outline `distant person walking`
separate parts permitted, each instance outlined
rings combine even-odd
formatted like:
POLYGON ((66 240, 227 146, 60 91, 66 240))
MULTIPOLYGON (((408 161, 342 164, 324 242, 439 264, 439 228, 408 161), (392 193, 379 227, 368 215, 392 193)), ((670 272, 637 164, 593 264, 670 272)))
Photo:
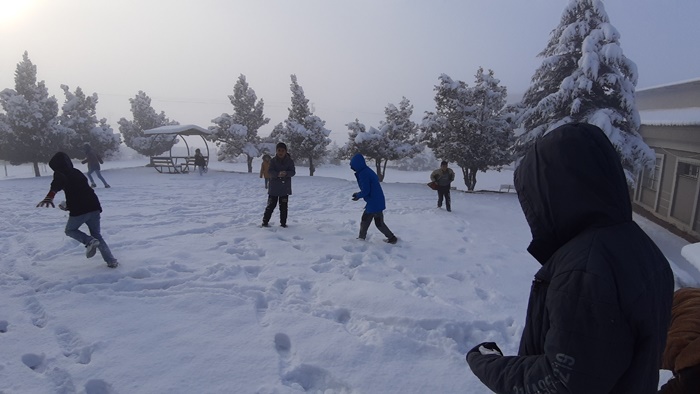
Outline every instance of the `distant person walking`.
POLYGON ((99 250, 108 267, 115 269, 118 265, 118 261, 112 254, 101 234, 100 223, 100 215, 102 211, 99 199, 93 189, 89 186, 86 178, 81 171, 75 169, 68 155, 62 152, 57 152, 49 162, 50 168, 54 170, 53 180, 50 187, 50 191, 36 207, 54 207, 53 199, 56 193, 63 190, 65 194, 66 204, 59 204, 59 208, 69 212, 69 218, 65 228, 65 234, 86 246, 86 258, 91 258, 96 254, 96 250, 99 250), (86 234, 78 229, 85 223, 91 234, 86 234))
POLYGON ((268 171, 269 170, 271 157, 267 154, 266 154, 262 156, 262 160, 260 172, 260 178, 264 178, 264 185, 265 189, 268 189, 269 185, 269 181, 270 177, 268 171))
POLYGON ((451 212, 451 199, 450 194, 451 184, 455 178, 455 174, 453 170, 448 167, 448 161, 442 161, 440 168, 432 172, 430 176, 430 179, 437 184, 437 188, 438 198, 437 207, 442 208, 443 199, 444 197, 447 212, 451 212))
POLYGON ((199 148, 195 149, 194 162, 195 169, 199 169, 199 175, 202 177, 203 173, 207 172, 207 164, 205 159, 199 148))
POLYGON ((86 143, 84 146, 84 150, 86 158, 80 163, 88 165, 88 169, 87 176, 90 182, 90 186, 94 188, 97 187, 92 177, 92 173, 95 173, 98 178, 103 182, 105 188, 109 188, 111 187, 105 180, 101 174, 100 168, 101 169, 100 165, 103 164, 103 160, 97 153, 93 151, 90 145, 86 143))
POLYGON ((279 201, 280 221, 280 226, 285 228, 287 227, 288 207, 288 201, 289 197, 292 193, 292 178, 295 174, 295 164, 291 157, 287 152, 287 145, 281 142, 276 145, 276 155, 270 161, 268 172, 269 180, 268 196, 267 205, 264 214, 262 224, 263 227, 269 227, 269 221, 275 208, 279 201))
POLYGON ((350 162, 350 167, 355 173, 360 192, 353 193, 352 198, 354 202, 362 198, 366 203, 361 219, 360 230, 358 238, 363 240, 366 239, 367 232, 373 220, 376 226, 387 238, 385 241, 391 244, 397 243, 397 237, 393 234, 384 221, 383 212, 386 208, 385 199, 382 188, 377 175, 372 169, 367 166, 365 159, 362 155, 358 153, 353 156, 350 162))

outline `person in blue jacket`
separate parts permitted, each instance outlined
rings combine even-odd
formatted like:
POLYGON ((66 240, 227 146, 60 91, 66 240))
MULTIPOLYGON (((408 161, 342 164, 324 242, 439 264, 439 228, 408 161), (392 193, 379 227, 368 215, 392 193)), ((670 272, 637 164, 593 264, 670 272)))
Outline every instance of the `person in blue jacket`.
POLYGON ((365 159, 362 155, 358 153, 353 156, 350 162, 350 166, 354 173, 361 191, 352 195, 353 201, 358 201, 361 197, 366 203, 361 220, 360 230, 358 239, 365 240, 370 224, 374 220, 376 227, 388 238, 384 241, 394 245, 398 239, 385 224, 383 216, 383 210, 386 209, 385 198, 377 175, 372 169, 367 166, 365 159))

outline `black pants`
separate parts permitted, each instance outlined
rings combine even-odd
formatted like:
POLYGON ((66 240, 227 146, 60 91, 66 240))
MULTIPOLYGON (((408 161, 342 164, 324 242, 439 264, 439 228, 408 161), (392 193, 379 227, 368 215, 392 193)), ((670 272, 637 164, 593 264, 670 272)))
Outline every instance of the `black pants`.
POLYGON ((367 232, 373 219, 376 226, 386 237, 390 239, 395 237, 394 235, 384 222, 383 216, 383 212, 373 213, 366 213, 366 212, 362 214, 360 229, 359 238, 364 239, 366 238, 367 232))
POLYGON ((446 207, 449 211, 451 208, 450 187, 451 186, 438 186, 437 193, 438 191, 438 201, 437 206, 441 208, 443 201, 443 197, 445 200, 446 207))
POLYGON ((280 225, 286 225, 288 213, 288 196, 269 196, 268 198, 267 205, 265 210, 263 219, 263 223, 267 224, 269 221, 273 212, 279 200, 280 216, 280 225))

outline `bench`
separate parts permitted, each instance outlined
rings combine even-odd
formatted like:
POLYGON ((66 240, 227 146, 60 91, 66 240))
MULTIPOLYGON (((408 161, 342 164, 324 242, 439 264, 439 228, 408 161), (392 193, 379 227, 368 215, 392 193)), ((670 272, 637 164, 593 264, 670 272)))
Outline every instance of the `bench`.
POLYGON ((177 158, 173 157, 150 157, 150 166, 154 167, 159 173, 165 173, 167 170, 167 173, 184 173, 188 172, 188 168, 187 163, 178 163, 177 158))
POLYGON ((501 184, 499 190, 499 192, 503 192, 505 188, 506 193, 507 192, 510 192, 511 190, 515 191, 514 185, 510 184, 501 184))

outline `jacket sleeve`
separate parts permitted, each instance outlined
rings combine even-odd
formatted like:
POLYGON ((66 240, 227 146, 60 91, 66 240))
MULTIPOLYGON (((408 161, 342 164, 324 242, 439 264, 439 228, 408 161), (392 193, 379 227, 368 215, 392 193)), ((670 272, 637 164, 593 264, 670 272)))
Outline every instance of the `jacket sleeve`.
POLYGON ((286 173, 288 177, 292 177, 295 176, 295 166, 294 161, 290 159, 290 163, 287 168, 286 173))
POLYGON ((547 295, 546 307, 550 327, 544 336, 544 354, 537 355, 501 357, 492 355, 482 355, 478 352, 467 354, 467 360, 474 374, 495 393, 547 392, 556 393, 609 393, 630 364, 634 345, 634 340, 632 332, 623 318, 614 298, 614 286, 605 279, 584 272, 576 271, 560 275, 552 280, 547 295))
POLYGON ((369 196, 370 195, 371 187, 371 180, 366 176, 358 176, 358 185, 360 188, 360 192, 356 193, 356 197, 359 198, 365 198, 369 196))
POLYGON ((64 189, 65 185, 67 181, 66 176, 59 172, 54 172, 53 179, 50 186, 50 190, 54 192, 58 192, 64 189))
POLYGON ((439 178, 438 171, 439 170, 435 170, 431 173, 430 177, 431 181, 436 182, 437 182, 438 178, 439 178))
POLYGON ((453 170, 451 168, 449 172, 450 178, 450 182, 453 182, 455 179, 455 174, 453 170))

